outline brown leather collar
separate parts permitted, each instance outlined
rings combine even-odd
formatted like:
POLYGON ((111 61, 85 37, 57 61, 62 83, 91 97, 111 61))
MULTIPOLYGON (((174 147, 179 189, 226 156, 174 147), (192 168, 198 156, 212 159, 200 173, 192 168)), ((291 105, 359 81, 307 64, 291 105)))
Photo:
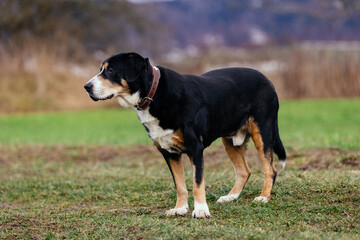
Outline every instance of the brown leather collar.
POLYGON ((160 70, 156 67, 151 66, 152 76, 152 82, 148 95, 140 101, 141 102, 137 105, 137 109, 139 110, 143 110, 147 108, 151 103, 155 94, 159 83, 160 75, 160 70))

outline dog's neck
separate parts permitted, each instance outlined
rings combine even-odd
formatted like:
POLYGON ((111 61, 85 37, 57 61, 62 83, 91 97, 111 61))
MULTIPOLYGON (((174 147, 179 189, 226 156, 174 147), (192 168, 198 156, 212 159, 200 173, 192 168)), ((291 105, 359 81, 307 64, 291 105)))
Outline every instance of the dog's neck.
POLYGON ((152 103, 153 99, 154 96, 158 87, 159 81, 161 76, 160 71, 158 68, 150 65, 152 76, 152 80, 150 88, 146 97, 143 98, 136 107, 139 110, 143 110, 145 109, 152 103))

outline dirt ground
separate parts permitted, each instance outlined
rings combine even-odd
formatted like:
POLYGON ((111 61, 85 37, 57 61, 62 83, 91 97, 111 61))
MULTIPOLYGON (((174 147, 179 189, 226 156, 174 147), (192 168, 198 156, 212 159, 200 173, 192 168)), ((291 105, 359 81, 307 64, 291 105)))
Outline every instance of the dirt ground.
MULTIPOLYGON (((88 147, 80 146, 0 146, 0 164, 13 164, 19 162, 31 162, 36 160, 40 160, 45 162, 52 161, 90 162, 123 160, 130 161, 141 161, 149 163, 154 162, 163 161, 161 155, 154 146, 134 146, 130 147, 112 146, 92 146, 88 147)), ((359 169, 360 163, 360 150, 350 150, 335 148, 328 148, 324 149, 312 149, 304 151, 287 150, 287 160, 289 165, 303 171, 315 169, 330 169, 346 167, 359 169)), ((218 145, 206 149, 204 156, 206 166, 215 167, 225 162, 228 158, 222 145, 218 145)), ((246 158, 250 166, 259 164, 256 150, 251 148, 246 151, 246 158)), ((190 164, 185 162, 185 166, 190 164)))

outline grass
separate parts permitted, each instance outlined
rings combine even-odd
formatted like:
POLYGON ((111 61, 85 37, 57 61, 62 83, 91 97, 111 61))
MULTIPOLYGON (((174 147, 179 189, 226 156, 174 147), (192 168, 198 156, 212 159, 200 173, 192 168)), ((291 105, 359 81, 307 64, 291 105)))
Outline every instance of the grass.
MULTIPOLYGON (((120 145, 152 144, 137 117, 135 111, 118 109, 109 109, 105 110, 58 113, 46 113, 27 115, 6 115, 0 116, 0 145, 52 145, 56 144, 73 145, 103 144, 120 145)), ((280 133, 284 143, 287 148, 299 149, 333 147, 352 149, 359 149, 360 143, 360 111, 360 99, 352 100, 329 100, 307 101, 286 101, 280 103, 279 121, 280 133)))
MULTIPOLYGON (((210 219, 198 220, 191 218, 191 211, 186 217, 164 217, 164 211, 175 205, 176 195, 170 174, 165 163, 157 152, 145 151, 131 156, 116 157, 106 161, 86 160, 77 160, 69 157, 62 160, 31 159, 21 156, 15 161, 11 158, 3 161, 0 173, 0 239, 56 239, 60 238, 83 239, 156 238, 163 239, 185 238, 264 239, 358 239, 360 235, 360 195, 359 186, 360 176, 359 171, 350 167, 328 170, 324 169, 300 171, 298 166, 310 160, 302 158, 290 160, 287 170, 280 172, 273 193, 272 201, 267 204, 255 203, 251 201, 260 193, 263 183, 263 175, 254 158, 250 156, 249 161, 253 173, 240 198, 233 202, 221 205, 216 204, 216 199, 229 191, 233 183, 233 171, 229 161, 224 159, 225 155, 216 155, 220 159, 211 158, 212 152, 206 154, 206 169, 205 173, 208 202, 212 216, 210 219)), ((186 177, 190 193, 192 188, 191 183, 192 172, 189 164, 186 160, 186 177)), ((193 200, 190 194, 189 204, 192 211, 193 200)))
POLYGON ((252 173, 249 181, 239 199, 230 203, 220 205, 216 204, 216 199, 227 193, 232 187, 234 175, 231 164, 221 146, 216 144, 205 152, 205 172, 207 199, 212 217, 204 220, 191 219, 193 204, 191 180, 192 173, 189 161, 185 158, 185 172, 188 185, 190 211, 186 217, 165 217, 164 212, 175 205, 176 195, 170 173, 161 156, 151 144, 134 111, 117 109, 60 113, 45 113, 29 115, 0 115, 0 239, 141 239, 145 238, 166 239, 218 239, 360 239, 360 171, 360 130, 360 100, 290 101, 282 102, 279 115, 280 133, 287 149, 289 158, 287 169, 279 172, 272 199, 268 204, 254 203, 253 199, 260 194, 263 183, 263 175, 254 149, 249 149, 247 157, 252 173))
POLYGON ((102 110, 74 112, 56 113, 43 113, 27 115, 7 115, 0 117, 0 142, 5 145, 53 145, 57 144, 74 145, 99 144, 118 144, 122 145, 145 144, 150 144, 151 142, 147 136, 146 132, 137 118, 135 111, 119 109, 107 109, 102 110))
POLYGON ((360 99, 352 100, 321 100, 315 101, 311 100, 295 101, 280 103, 279 122, 280 134, 286 147, 292 147, 296 149, 300 149, 332 147, 337 147, 351 149, 360 149, 360 110, 360 99))

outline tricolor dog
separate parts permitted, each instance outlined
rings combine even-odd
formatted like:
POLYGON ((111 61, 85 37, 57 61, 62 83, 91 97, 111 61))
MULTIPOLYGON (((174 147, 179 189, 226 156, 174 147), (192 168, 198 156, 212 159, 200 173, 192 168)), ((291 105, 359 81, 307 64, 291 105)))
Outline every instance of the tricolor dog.
POLYGON ((211 215, 206 201, 204 173, 203 151, 215 140, 221 137, 227 153, 234 166, 236 179, 233 187, 227 195, 219 198, 216 202, 221 203, 229 202, 238 198, 250 175, 250 170, 244 157, 247 141, 251 137, 258 152, 265 173, 265 182, 261 194, 253 200, 266 203, 270 200, 272 188, 276 178, 276 170, 273 163, 273 153, 275 152, 284 167, 286 159, 286 153, 279 136, 278 123, 278 98, 274 88, 270 81, 258 71, 247 68, 228 68, 211 71, 199 76, 187 74, 180 74, 166 67, 150 65, 149 60, 136 53, 122 53, 106 59, 101 66, 100 73, 87 82, 84 86, 89 96, 95 101, 115 98, 122 107, 134 109, 155 145, 161 153, 170 169, 177 190, 177 199, 175 207, 167 211, 165 215, 185 215, 188 211, 188 193, 185 181, 181 155, 186 153, 191 161, 193 168, 193 182, 194 210, 191 215, 195 218, 205 218, 211 215))

